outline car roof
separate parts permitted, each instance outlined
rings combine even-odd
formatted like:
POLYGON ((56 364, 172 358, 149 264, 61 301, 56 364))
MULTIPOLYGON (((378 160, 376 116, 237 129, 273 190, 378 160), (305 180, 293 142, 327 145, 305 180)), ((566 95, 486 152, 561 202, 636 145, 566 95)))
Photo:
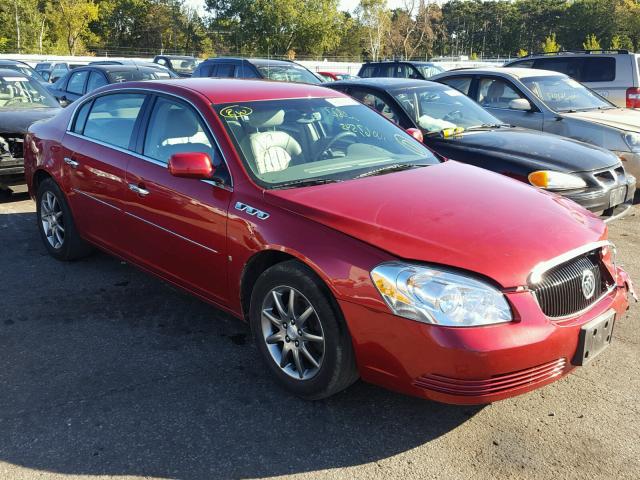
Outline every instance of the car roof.
POLYGON ((236 57, 215 57, 207 59, 207 61, 216 62, 222 62, 231 60, 238 61, 246 61, 252 64, 257 65, 293 65, 291 64, 300 65, 296 63, 291 61, 278 59, 254 58, 236 57))
POLYGON ((73 72, 89 68, 99 70, 106 72, 118 72, 139 70, 150 71, 157 71, 157 68, 142 65, 124 64, 92 64, 80 67, 73 70, 73 72))
POLYGON ((319 98, 325 98, 346 97, 342 93, 317 85, 265 80, 217 78, 200 77, 196 78, 168 79, 155 80, 151 82, 129 82, 124 86, 116 84, 106 90, 121 88, 137 88, 160 92, 164 91, 175 94, 188 91, 197 93, 206 97, 213 104, 223 104, 237 102, 306 98, 310 97, 319 98))
POLYGON ((443 86, 441 84, 425 80, 417 79, 398 78, 388 77, 372 77, 370 78, 360 78, 345 80, 334 82, 330 85, 338 85, 363 86, 380 90, 396 89, 417 87, 431 85, 443 86))
MULTIPOLYGON (((496 74, 508 76, 512 76, 518 78, 543 77, 548 76, 565 76, 567 75, 554 71, 528 68, 510 67, 489 67, 485 68, 473 68, 461 70, 456 70, 455 74, 463 75, 472 74, 496 74)), ((439 78, 449 72, 444 72, 435 76, 435 78, 439 78)))
POLYGON ((194 59, 196 58, 192 56, 174 55, 168 55, 165 54, 161 55, 157 55, 156 58, 162 57, 166 58, 175 59, 184 59, 182 60, 190 59, 194 59))
POLYGON ((2 65, 0 65, 0 75, 14 77, 18 75, 25 78, 30 79, 28 75, 23 74, 20 72, 13 69, 6 68, 2 68, 2 65))
POLYGON ((437 65, 437 63, 433 62, 424 61, 402 60, 380 60, 382 61, 378 61, 368 62, 364 63, 363 66, 370 65, 384 64, 399 63, 406 63, 414 65, 437 65))

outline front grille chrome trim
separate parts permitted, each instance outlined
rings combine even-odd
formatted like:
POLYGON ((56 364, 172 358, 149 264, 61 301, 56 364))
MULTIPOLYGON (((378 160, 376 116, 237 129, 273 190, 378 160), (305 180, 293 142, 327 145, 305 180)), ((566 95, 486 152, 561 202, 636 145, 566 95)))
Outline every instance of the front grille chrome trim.
POLYGON ((529 275, 528 282, 529 285, 535 285, 541 282, 544 274, 549 270, 563 263, 564 263, 591 251, 601 249, 606 246, 610 246, 614 247, 613 243, 604 239, 603 241, 593 242, 571 250, 564 253, 552 259, 541 262, 535 266, 529 275))

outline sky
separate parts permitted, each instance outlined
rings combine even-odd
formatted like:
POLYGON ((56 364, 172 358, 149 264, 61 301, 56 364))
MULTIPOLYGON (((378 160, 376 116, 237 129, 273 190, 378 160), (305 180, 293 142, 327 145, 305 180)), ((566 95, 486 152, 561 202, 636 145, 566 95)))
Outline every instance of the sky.
MULTIPOLYGON (((353 11, 359 3, 359 0, 340 0, 340 10, 353 11)), ((186 3, 195 7, 200 11, 204 11, 204 0, 186 0, 186 3)), ((403 5, 403 0, 387 0, 387 4, 389 8, 397 8, 403 5)))

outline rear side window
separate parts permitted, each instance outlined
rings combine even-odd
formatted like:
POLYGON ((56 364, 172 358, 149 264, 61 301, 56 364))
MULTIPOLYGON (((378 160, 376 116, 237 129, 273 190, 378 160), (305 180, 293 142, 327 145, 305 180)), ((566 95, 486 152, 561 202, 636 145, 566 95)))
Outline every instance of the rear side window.
POLYGON ((67 91, 74 94, 81 95, 84 93, 84 84, 89 72, 85 70, 73 73, 70 77, 67 86, 67 91))
POLYGON ((86 121, 83 132, 85 136, 102 142, 128 149, 135 123, 145 99, 145 94, 113 94, 100 97, 95 100, 86 121))
POLYGON ((584 58, 584 62, 579 81, 584 82, 605 82, 614 81, 616 76, 616 59, 613 57, 599 57, 595 56, 593 57, 584 58))
POLYGON ((241 64, 236 68, 236 77, 239 78, 251 79, 256 78, 260 78, 253 67, 249 65, 241 64))
POLYGON ((231 78, 234 76, 235 66, 232 64, 218 64, 216 73, 216 77, 225 78, 231 78))
POLYGON ((451 78, 445 78, 439 81, 445 84, 465 94, 465 95, 469 95, 470 88, 472 81, 472 77, 455 77, 451 78))
POLYGON ((212 63, 208 63, 210 64, 203 64, 199 66, 198 76, 203 77, 211 77, 213 73, 214 69, 216 65, 212 63))
POLYGON ((576 57, 571 58, 546 58, 535 60, 534 65, 536 69, 549 70, 565 74, 577 80, 579 80, 580 67, 582 62, 582 58, 576 57))
POLYGON ((359 76, 363 78, 368 78, 373 77, 373 76, 375 69, 375 65, 368 65, 363 67, 360 71, 359 76))

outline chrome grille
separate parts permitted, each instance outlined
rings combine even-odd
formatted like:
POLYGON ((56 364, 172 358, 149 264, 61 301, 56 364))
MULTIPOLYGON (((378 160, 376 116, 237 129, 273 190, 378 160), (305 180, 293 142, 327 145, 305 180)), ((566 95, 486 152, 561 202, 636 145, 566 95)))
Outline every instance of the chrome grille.
POLYGON ((555 318, 565 317, 579 312, 587 308, 598 300, 607 290, 613 280, 602 262, 599 249, 570 260, 552 268, 543 274, 542 280, 531 288, 542 310, 548 317, 555 318), (588 300, 583 293, 582 285, 583 273, 586 269, 591 271, 595 278, 595 292, 588 300))

